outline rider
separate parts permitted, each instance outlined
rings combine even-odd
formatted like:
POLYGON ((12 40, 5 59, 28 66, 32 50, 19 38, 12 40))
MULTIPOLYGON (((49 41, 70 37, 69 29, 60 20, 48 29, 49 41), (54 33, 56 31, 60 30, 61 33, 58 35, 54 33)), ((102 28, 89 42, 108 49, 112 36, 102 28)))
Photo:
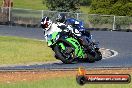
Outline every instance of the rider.
POLYGON ((83 34, 85 34, 89 37, 91 37, 90 32, 90 31, 85 28, 84 27, 84 23, 83 22, 78 20, 74 18, 66 18, 66 15, 62 13, 60 14, 59 14, 56 20, 57 21, 59 25, 64 24, 68 26, 72 27, 72 29, 76 29, 83 34))
POLYGON ((48 41, 48 37, 54 32, 61 32, 62 31, 59 27, 58 29, 58 25, 52 22, 49 17, 44 17, 41 21, 41 27, 43 28, 44 32, 44 36, 46 40, 47 41, 48 41))
POLYGON ((77 35, 77 36, 83 45, 85 48, 86 46, 86 50, 88 48, 90 40, 92 39, 91 36, 90 32, 84 28, 83 23, 82 21, 77 20, 73 18, 66 18, 66 15, 62 13, 58 15, 57 19, 56 20, 58 25, 59 23, 60 27, 63 23, 64 26, 64 23, 67 27, 67 28, 71 30, 72 28, 72 32, 76 35, 77 35))

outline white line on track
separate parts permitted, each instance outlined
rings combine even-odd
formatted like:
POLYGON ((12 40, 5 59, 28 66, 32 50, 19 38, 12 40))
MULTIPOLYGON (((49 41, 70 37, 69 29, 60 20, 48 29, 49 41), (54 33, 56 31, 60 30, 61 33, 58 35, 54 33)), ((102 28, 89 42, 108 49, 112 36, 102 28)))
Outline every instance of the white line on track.
POLYGON ((103 58, 104 59, 106 59, 114 57, 118 55, 118 52, 114 50, 109 49, 105 49, 111 52, 112 53, 113 53, 111 56, 103 58))

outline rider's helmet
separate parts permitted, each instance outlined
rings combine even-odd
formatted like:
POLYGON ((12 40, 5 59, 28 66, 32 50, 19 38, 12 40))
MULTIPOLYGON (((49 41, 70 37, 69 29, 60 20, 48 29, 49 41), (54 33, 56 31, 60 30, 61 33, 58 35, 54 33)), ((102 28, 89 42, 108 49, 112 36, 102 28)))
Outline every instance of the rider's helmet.
POLYGON ((66 19, 66 15, 63 13, 59 13, 61 14, 58 14, 56 21, 62 23, 64 23, 66 19))
POLYGON ((45 30, 49 30, 52 24, 52 21, 48 18, 50 17, 44 17, 41 21, 41 27, 45 30))

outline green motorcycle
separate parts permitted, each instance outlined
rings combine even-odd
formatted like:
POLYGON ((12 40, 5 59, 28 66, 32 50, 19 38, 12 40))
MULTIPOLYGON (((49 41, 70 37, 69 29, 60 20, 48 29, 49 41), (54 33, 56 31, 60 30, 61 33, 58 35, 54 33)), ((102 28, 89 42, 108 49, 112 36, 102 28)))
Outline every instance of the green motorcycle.
MULTIPOLYGON (((94 46, 90 46, 93 48, 89 49, 92 50, 92 53, 85 50, 83 46, 78 42, 80 42, 72 33, 63 31, 61 32, 55 32, 50 35, 48 35, 48 43, 47 41, 48 46, 52 48, 52 49, 55 53, 55 58, 60 60, 64 63, 68 64, 71 63, 75 63, 79 61, 86 61, 92 63, 96 61, 98 61, 102 59, 102 55, 99 50, 96 51, 93 47, 94 46), (94 54, 93 52, 94 50, 94 54)), ((92 42, 91 45, 93 45, 92 42)))

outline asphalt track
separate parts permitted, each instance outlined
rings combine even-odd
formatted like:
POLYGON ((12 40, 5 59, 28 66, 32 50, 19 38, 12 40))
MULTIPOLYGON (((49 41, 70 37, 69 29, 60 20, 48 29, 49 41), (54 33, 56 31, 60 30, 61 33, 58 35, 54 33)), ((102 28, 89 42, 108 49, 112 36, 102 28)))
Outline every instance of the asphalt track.
MULTIPOLYGON (((46 63, 36 64, 32 65, 28 65, 24 66, 24 65, 19 66, 13 65, 15 66, 0 66, 0 70, 11 70, 16 69, 20 70, 25 69, 64 69, 62 68, 68 69, 77 68, 81 66, 85 67, 86 68, 103 68, 108 67, 113 68, 118 67, 123 68, 128 67, 132 67, 132 32, 124 32, 106 31, 93 31, 90 33, 94 36, 93 37, 95 40, 100 42, 100 46, 101 48, 105 48, 117 51, 118 53, 118 55, 114 57, 104 59, 100 61, 93 63, 87 63, 69 64, 64 64, 60 62, 46 63)), ((42 29, 38 28, 25 28, 21 27, 5 26, 0 26, 0 36, 15 36, 27 38, 30 38, 42 40, 43 38, 43 33, 42 29)))

